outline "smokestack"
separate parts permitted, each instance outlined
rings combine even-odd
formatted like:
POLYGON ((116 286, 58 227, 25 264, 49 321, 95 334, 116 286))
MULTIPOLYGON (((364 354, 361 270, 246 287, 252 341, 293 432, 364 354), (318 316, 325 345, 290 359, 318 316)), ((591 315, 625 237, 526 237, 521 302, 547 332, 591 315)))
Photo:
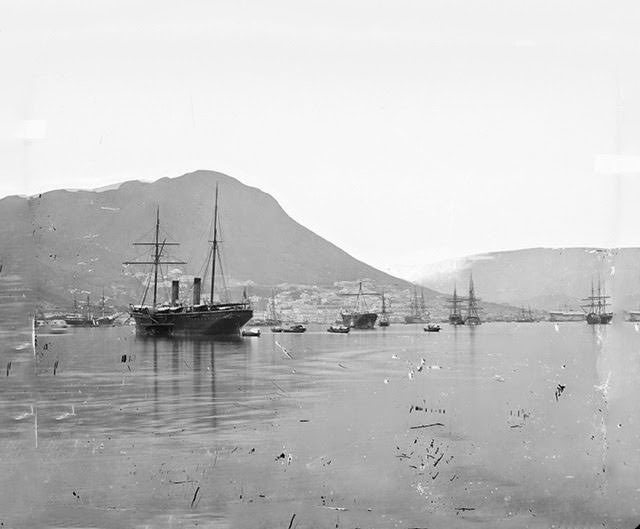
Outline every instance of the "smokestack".
POLYGON ((201 287, 201 278, 197 277, 194 277, 193 290, 193 304, 195 305, 199 305, 200 303, 201 287))
POLYGON ((179 297, 179 281, 177 280, 173 280, 172 282, 171 299, 171 305, 176 305, 178 301, 179 297))

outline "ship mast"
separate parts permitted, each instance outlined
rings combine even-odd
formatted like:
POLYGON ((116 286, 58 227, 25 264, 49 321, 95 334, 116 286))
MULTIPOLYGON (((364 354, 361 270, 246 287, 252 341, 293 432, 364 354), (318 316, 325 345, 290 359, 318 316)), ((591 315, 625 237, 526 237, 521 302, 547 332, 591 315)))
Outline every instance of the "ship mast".
MULTIPOLYGON (((159 235, 159 206, 157 206, 156 211, 155 237, 153 242, 142 242, 132 243, 136 246, 154 246, 154 252, 153 261, 126 261, 122 264, 128 265, 135 264, 151 264, 154 268, 153 303, 153 308, 155 308, 157 304, 157 294, 158 272, 159 266, 162 264, 187 264, 182 261, 162 261, 161 258, 165 246, 176 246, 180 243, 167 242, 166 239, 160 242, 159 235)), ((146 296, 146 289, 145 291, 145 298, 146 296)))
POLYGON ((155 309, 157 302, 157 282, 159 263, 160 254, 159 245, 159 206, 157 206, 156 217, 155 237, 154 254, 154 279, 153 302, 153 306, 155 309))
POLYGON ((214 294, 215 279, 216 259, 218 246, 217 235, 218 204, 218 183, 216 183, 214 214, 213 240, 212 243, 212 256, 211 279, 211 284, 210 303, 213 304, 214 294))

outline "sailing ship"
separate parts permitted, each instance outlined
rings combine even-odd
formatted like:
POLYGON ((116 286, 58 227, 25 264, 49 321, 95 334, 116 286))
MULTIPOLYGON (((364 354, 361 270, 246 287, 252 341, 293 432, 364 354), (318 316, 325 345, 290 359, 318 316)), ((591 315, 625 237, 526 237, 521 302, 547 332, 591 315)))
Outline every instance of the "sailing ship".
POLYGON ((481 324, 481 320, 479 316, 480 307, 478 303, 480 300, 476 297, 472 274, 470 276, 469 288, 469 292, 467 300, 467 315, 465 319, 465 325, 477 325, 481 324))
POLYGON ((374 329, 378 314, 368 309, 365 299, 366 296, 378 296, 381 294, 368 292, 363 292, 362 285, 360 281, 358 293, 345 293, 340 295, 345 296, 355 296, 355 303, 352 309, 346 309, 340 312, 343 324, 351 328, 362 329, 374 329))
POLYGON ((380 315, 378 323, 378 326, 383 327, 388 327, 390 324, 389 312, 386 308, 386 299, 383 291, 381 295, 382 301, 382 306, 380 315))
POLYGON ((74 296, 74 307, 73 312, 63 314, 62 318, 66 323, 67 325, 75 327, 92 327, 97 325, 91 310, 90 298, 88 294, 86 303, 83 309, 80 308, 77 301, 74 296))
POLYGON ((608 300, 610 296, 605 295, 600 279, 598 279, 597 295, 594 289, 594 285, 592 280, 591 287, 591 295, 583 300, 589 302, 582 307, 587 310, 586 319, 588 324, 610 324, 614 313, 607 311, 608 300))
POLYGON ((101 301, 100 306, 100 316, 96 317, 95 320, 96 325, 101 326, 114 326, 116 319, 118 315, 117 313, 107 314, 105 311, 105 302, 104 289, 103 289, 101 301))
POLYGON ((410 302, 410 314, 405 317, 405 323, 409 324, 414 323, 426 323, 428 319, 427 312, 425 306, 423 288, 421 291, 420 299, 418 301, 417 290, 414 284, 413 298, 410 302))
POLYGON ((168 242, 160 237, 160 225, 159 206, 156 210, 155 237, 154 242, 140 242, 133 245, 152 246, 154 251, 152 261, 126 261, 125 265, 137 265, 141 264, 152 265, 153 275, 153 300, 151 305, 144 305, 149 286, 148 282, 141 304, 131 305, 129 313, 134 320, 137 331, 148 334, 174 334, 179 333, 213 335, 230 335, 239 334, 240 330, 253 317, 253 312, 246 298, 240 303, 214 302, 216 271, 216 263, 219 258, 218 225, 218 185, 216 185, 213 226, 213 238, 209 256, 211 263, 211 274, 210 297, 208 302, 201 302, 201 277, 195 277, 193 281, 193 297, 192 304, 179 303, 179 284, 177 280, 172 281, 171 301, 162 305, 158 303, 158 276, 162 265, 187 264, 182 261, 162 258, 168 246, 176 246, 180 243, 168 242))
POLYGON ((465 323, 461 310, 461 306, 464 300, 464 299, 457 295, 457 288, 454 283, 454 289, 452 298, 449 299, 449 305, 450 311, 448 319, 449 323, 453 325, 464 325, 465 323))
POLYGON ((275 291, 272 289, 271 295, 267 309, 264 314, 264 316, 262 319, 258 319, 254 318, 250 323, 255 326, 260 326, 277 327, 282 325, 282 319, 279 314, 277 310, 275 298, 275 291))
POLYGON ((523 305, 520 310, 518 315, 516 316, 515 321, 520 323, 535 322, 537 321, 530 307, 529 306, 526 310, 523 305))

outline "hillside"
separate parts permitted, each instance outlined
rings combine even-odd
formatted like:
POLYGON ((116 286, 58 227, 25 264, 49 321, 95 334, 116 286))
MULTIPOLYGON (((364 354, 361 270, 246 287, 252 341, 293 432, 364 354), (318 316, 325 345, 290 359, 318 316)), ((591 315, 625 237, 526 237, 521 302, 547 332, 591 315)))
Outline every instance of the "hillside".
MULTIPOLYGON (((138 300, 143 289, 144 267, 122 266, 122 261, 142 258, 132 242, 152 239, 156 206, 160 208, 162 237, 182 244, 171 248, 171 255, 189 264, 171 267, 171 277, 202 275, 210 237, 215 184, 219 182, 222 250, 224 270, 228 285, 254 285, 267 287, 281 283, 330 286, 339 281, 354 281, 367 278, 377 285, 391 285, 406 288, 408 284, 355 259, 342 250, 291 219, 273 197, 224 174, 210 171, 199 171, 174 178, 163 178, 152 183, 131 181, 102 190, 86 191, 55 190, 30 198, 11 196, 0 201, 0 241, 5 272, 21 275, 33 287, 39 300, 68 305, 74 295, 83 301, 88 293, 95 301, 104 289, 107 297, 118 305, 138 300)), ((426 291, 427 298, 437 294, 426 291)))
POLYGON ((614 309, 636 309, 640 302, 640 248, 626 248, 610 250, 593 248, 533 248, 521 250, 489 253, 441 263, 425 267, 420 283, 443 292, 450 292, 456 282, 460 291, 466 288, 470 271, 472 271, 478 295, 496 302, 517 305, 530 305, 536 309, 551 310, 565 304, 577 307, 585 296, 589 295, 592 279, 596 282, 601 278, 614 303, 614 309))

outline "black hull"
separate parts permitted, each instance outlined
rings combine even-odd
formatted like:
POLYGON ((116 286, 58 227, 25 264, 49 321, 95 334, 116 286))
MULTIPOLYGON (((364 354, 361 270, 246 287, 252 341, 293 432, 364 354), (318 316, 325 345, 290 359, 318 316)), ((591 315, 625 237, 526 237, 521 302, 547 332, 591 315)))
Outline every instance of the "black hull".
POLYGON ((451 315, 448 320, 451 325, 464 325, 465 323, 463 318, 459 315, 451 315))
POLYGON ((590 313, 586 315, 586 320, 588 324, 608 324, 612 321, 613 313, 604 313, 600 314, 594 313, 590 313))
POLYGON ((187 311, 178 313, 137 310, 132 311, 131 315, 135 321, 137 331, 146 334, 193 334, 213 336, 235 335, 239 334, 241 329, 253 316, 253 311, 249 309, 222 308, 217 310, 187 311))
POLYGON ((343 324, 349 327, 359 329, 374 329, 376 321, 378 316, 377 313, 343 313, 342 316, 343 324))

